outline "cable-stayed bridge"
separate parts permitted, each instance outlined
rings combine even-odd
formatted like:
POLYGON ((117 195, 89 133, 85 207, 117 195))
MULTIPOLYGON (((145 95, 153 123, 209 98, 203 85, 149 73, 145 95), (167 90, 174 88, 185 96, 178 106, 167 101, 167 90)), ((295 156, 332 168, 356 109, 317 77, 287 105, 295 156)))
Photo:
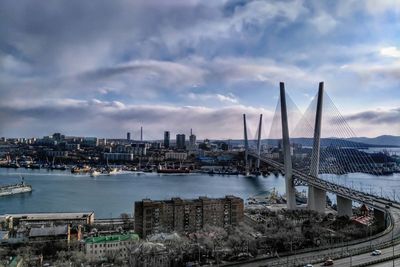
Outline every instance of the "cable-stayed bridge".
MULTIPOLYGON (((382 173, 382 166, 374 162, 367 152, 359 152, 363 145, 346 141, 352 137, 356 136, 324 90, 323 81, 319 85, 318 93, 304 114, 300 115, 294 128, 288 123, 294 121, 289 115, 298 114, 287 106, 295 106, 286 93, 284 83, 280 82, 280 98, 273 118, 268 140, 277 140, 277 147, 267 145, 267 152, 261 150, 262 118, 261 114, 257 132, 256 145, 252 147, 249 143, 246 116, 243 116, 245 157, 246 171, 253 167, 259 170, 262 163, 282 172, 285 177, 286 196, 288 209, 296 209, 295 186, 308 186, 308 192, 307 209, 319 212, 325 212, 327 191, 337 196, 337 210, 339 216, 346 215, 352 217, 352 201, 367 205, 374 209, 375 220, 386 230, 378 236, 371 237, 376 242, 382 244, 386 242, 386 246, 394 245, 396 240, 400 240, 400 203, 373 192, 368 193, 348 186, 332 182, 326 179, 326 174, 338 174, 362 172, 378 175, 382 173), (304 150, 303 146, 296 146, 294 139, 290 139, 290 134, 307 141, 306 145, 308 153, 301 153, 302 157, 296 157, 295 149, 304 150), (324 133, 331 140, 328 145, 321 147, 321 137, 324 133), (251 157, 256 160, 255 166, 251 166, 251 157), (323 125, 328 127, 328 131, 324 131, 323 125), (325 174, 325 179, 321 178, 321 173, 325 174)), ((368 245, 371 249, 371 239, 355 242, 350 249, 358 249, 368 245)), ((282 261, 275 259, 267 259, 272 266, 281 266, 272 264, 282 261)), ((259 266, 258 259, 248 266, 259 266)), ((322 250, 314 253, 316 255, 327 252, 322 250)), ((288 266, 297 266, 294 262, 290 265, 288 260, 288 266)), ((330 253, 336 250, 331 248, 330 253)))

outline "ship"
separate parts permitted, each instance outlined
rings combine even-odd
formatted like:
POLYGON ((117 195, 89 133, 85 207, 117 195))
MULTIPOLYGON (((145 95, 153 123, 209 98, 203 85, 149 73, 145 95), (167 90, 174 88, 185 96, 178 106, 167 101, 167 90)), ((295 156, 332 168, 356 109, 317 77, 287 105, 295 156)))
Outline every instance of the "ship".
POLYGON ((183 168, 181 165, 179 168, 175 168, 174 164, 172 167, 173 168, 168 168, 165 163, 165 165, 163 168, 160 164, 157 170, 157 173, 164 174, 176 174, 189 173, 191 172, 189 168, 183 168))
POLYGON ((12 185, 8 185, 0 186, 0 196, 7 196, 22 193, 32 192, 32 187, 24 182, 24 178, 22 176, 21 180, 22 179, 21 183, 16 184, 12 185))

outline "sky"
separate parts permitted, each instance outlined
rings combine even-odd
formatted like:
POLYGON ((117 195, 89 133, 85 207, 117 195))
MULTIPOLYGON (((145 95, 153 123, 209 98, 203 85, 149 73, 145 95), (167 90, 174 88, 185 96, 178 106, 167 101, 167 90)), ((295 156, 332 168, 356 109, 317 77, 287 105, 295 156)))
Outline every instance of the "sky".
POLYGON ((317 92, 319 82, 324 81, 326 91, 357 136, 400 135, 400 0, 345 0, 341 1, 299 0, 276 1, 206 0, 142 0, 54 1, 1 0, 0 5, 0 136, 13 137, 38 137, 58 132, 70 135, 109 137, 124 137, 129 130, 134 138, 138 138, 141 125, 146 139, 161 139, 165 130, 171 131, 172 136, 177 133, 189 133, 191 127, 198 138, 242 138, 242 114, 246 112, 250 125, 256 125, 258 114, 263 114, 266 127, 271 123, 278 98, 280 80, 285 82, 287 93, 301 110, 305 110, 317 92))

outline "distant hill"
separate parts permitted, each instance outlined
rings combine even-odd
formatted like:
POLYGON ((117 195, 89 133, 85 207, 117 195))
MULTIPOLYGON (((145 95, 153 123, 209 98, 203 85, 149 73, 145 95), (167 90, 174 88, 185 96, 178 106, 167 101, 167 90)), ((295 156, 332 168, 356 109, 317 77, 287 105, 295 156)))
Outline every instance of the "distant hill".
MULTIPOLYGON (((332 138, 321 138, 320 145, 323 147, 333 146, 346 147, 367 148, 367 147, 376 146, 364 142, 360 142, 349 140, 338 139, 332 138)), ((313 139, 311 138, 294 138, 290 140, 295 143, 300 144, 303 146, 312 146, 313 144, 313 139)))
MULTIPOLYGON (((381 136, 373 138, 363 137, 352 138, 341 140, 333 138, 321 138, 321 147, 333 146, 366 148, 369 147, 400 147, 400 136, 391 136, 385 135, 387 136, 381 136)), ((313 142, 312 138, 292 138, 291 141, 297 144, 301 144, 303 146, 312 146, 313 142)), ((269 144, 275 146, 278 144, 279 140, 275 139, 267 140, 269 139, 263 139, 261 144, 269 144)), ((243 140, 239 140, 232 140, 228 141, 233 145, 243 144, 243 140)), ((255 140, 249 140, 250 143, 254 145, 255 140)), ((224 142, 228 142, 225 139, 224 142)))
POLYGON ((358 137, 347 139, 356 142, 366 143, 369 144, 377 146, 385 146, 396 147, 400 147, 400 136, 384 135, 383 135, 376 137, 372 138, 364 137, 358 137))

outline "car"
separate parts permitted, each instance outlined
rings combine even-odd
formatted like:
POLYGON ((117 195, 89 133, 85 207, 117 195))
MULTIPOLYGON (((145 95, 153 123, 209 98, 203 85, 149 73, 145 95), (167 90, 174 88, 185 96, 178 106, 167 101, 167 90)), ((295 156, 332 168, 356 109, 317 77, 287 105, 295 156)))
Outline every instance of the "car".
POLYGON ((323 264, 322 266, 329 266, 334 265, 334 263, 332 259, 327 259, 323 264))
POLYGON ((313 265, 311 264, 308 264, 304 265, 304 267, 313 267, 313 265))
POLYGON ((373 256, 377 256, 382 254, 380 250, 375 250, 370 254, 373 256))

